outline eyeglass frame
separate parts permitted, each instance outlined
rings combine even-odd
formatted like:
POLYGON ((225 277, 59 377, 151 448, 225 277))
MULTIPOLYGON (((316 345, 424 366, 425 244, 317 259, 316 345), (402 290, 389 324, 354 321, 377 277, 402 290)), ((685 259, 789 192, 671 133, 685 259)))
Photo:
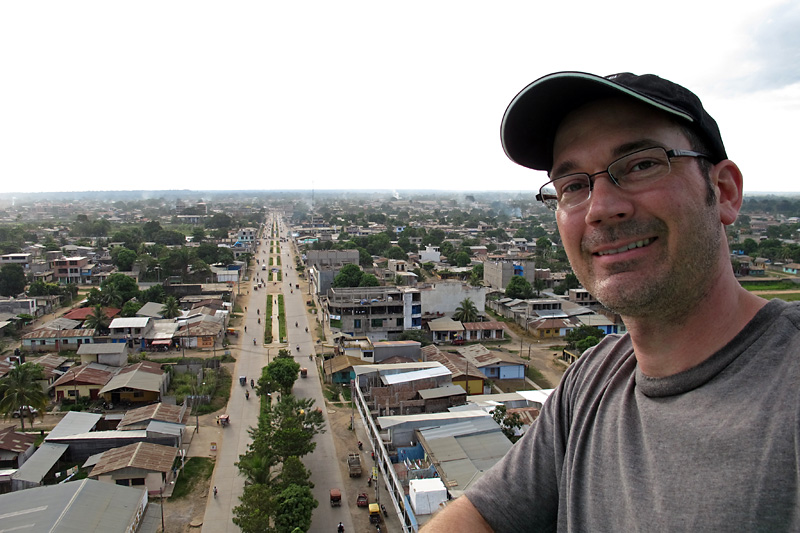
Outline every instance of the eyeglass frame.
POLYGON ((663 175, 649 181, 653 183, 669 175, 672 169, 670 160, 674 158, 683 157, 704 158, 708 159, 710 156, 703 153, 690 150, 676 149, 669 149, 659 146, 653 146, 631 152, 618 158, 611 162, 605 170, 592 174, 582 172, 566 174, 550 180, 540 187, 539 192, 535 197, 536 200, 541 202, 549 209, 556 211, 559 207, 559 202, 556 194, 549 194, 545 195, 543 192, 546 187, 551 186, 555 189, 554 183, 570 177, 579 176, 586 176, 589 183, 589 190, 586 198, 578 203, 567 207, 571 209, 581 205, 591 198, 594 187, 595 177, 602 174, 608 174, 610 181, 616 186, 622 190, 626 190, 610 172, 611 167, 620 161, 641 152, 656 149, 660 149, 665 153, 669 167, 667 172, 663 175))

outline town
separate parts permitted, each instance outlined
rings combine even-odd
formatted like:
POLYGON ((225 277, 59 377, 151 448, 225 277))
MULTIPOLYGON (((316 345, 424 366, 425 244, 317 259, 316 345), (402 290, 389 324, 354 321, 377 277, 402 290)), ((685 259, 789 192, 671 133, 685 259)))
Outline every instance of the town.
MULTIPOLYGON (((56 522, 87 531, 326 531, 341 523, 347 532, 415 531, 498 461, 531 425, 568 366, 606 335, 625 333, 625 323, 595 300, 571 271, 551 212, 527 193, 491 192, 304 191, 250 192, 128 192, 0 197, 0 413, 0 508, 0 529, 50 530, 56 522)), ((732 267, 743 286, 768 298, 800 299, 796 282, 800 268, 800 200, 780 197, 747 197, 737 222, 727 229, 732 267)))

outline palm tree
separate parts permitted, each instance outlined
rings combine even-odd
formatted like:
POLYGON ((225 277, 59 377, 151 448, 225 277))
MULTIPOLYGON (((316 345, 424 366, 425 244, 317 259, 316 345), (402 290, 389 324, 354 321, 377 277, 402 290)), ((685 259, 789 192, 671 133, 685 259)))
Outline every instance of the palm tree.
MULTIPOLYGON (((48 403, 48 397, 43 391, 37 380, 43 378, 43 372, 41 366, 31 363, 25 363, 11 369, 4 378, 0 379, 0 410, 6 419, 12 412, 20 411, 21 426, 24 431, 25 407, 30 406, 41 411, 45 409, 48 403)), ((28 415, 33 419, 32 410, 28 415)))
POLYGON ((100 304, 95 305, 91 314, 86 317, 84 324, 84 326, 90 329, 96 329, 101 333, 106 331, 110 323, 110 320, 103 308, 100 304))
POLYGON ((473 322, 477 321, 478 315, 478 311, 475 305, 469 297, 460 302, 460 304, 456 309, 452 319, 462 322, 473 322))
POLYGON ((181 310, 179 306, 178 302, 174 296, 169 296, 166 300, 162 307, 161 311, 162 315, 165 319, 170 319, 175 318, 181 315, 181 310))
POLYGON ((116 286, 112 285, 107 286, 102 288, 101 293, 101 299, 102 303, 108 306, 115 307, 121 307, 123 300, 122 295, 116 286))

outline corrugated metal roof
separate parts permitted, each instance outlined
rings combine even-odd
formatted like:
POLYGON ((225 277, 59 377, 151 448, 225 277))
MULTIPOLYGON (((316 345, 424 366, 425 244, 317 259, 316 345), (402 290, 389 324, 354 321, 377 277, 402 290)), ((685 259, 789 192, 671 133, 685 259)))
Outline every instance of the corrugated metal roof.
POLYGON ((182 423, 181 416, 182 406, 159 403, 150 405, 128 410, 118 425, 119 429, 134 425, 150 420, 156 420, 178 424, 182 423))
POLYGON ((113 320, 109 326, 110 329, 123 328, 144 328, 151 319, 152 318, 146 317, 126 317, 122 318, 117 318, 113 320))
POLYGON ((80 481, 40 487, 0 495, 0 508, 15 510, 0 517, 0 529, 7 531, 15 530, 64 532, 73 533, 83 532, 126 533, 130 531, 143 506, 147 503, 146 489, 120 486, 88 479, 80 481))
POLYGON ((87 337, 92 338, 96 331, 92 329, 69 329, 61 330, 39 329, 26 334, 21 337, 25 340, 36 339, 53 339, 70 338, 87 337))
MULTIPOLYGON (((77 384, 84 384, 105 385, 114 375, 114 371, 105 370, 104 368, 111 368, 104 365, 99 365, 95 363, 88 364, 74 367, 62 375, 59 379, 54 382, 53 387, 65 385, 70 385, 74 382, 77 384)), ((119 369, 113 369, 116 371, 119 369)))
POLYGON ((139 370, 135 371, 121 373, 115 376, 104 385, 98 394, 104 394, 122 388, 126 388, 151 392, 159 392, 161 389, 161 385, 163 378, 159 375, 144 371, 139 370))
POLYGON ((127 353, 127 343, 112 343, 90 344, 83 343, 78 349, 77 354, 80 355, 119 354, 127 353))
MULTIPOLYGON (((12 475, 13 479, 34 483, 39 483, 47 474, 66 451, 68 447, 68 444, 50 443, 46 442, 41 444, 34 454, 12 475)), ((4 522, 0 518, 0 528, 4 527, 4 522)))
POLYGON ((473 331, 482 330, 494 330, 507 329, 506 323, 495 321, 489 321, 487 322, 473 322, 463 323, 465 330, 473 331))
POLYGON ((417 391, 421 398, 426 400, 438 398, 443 398, 460 395, 466 395, 466 391, 461 387, 457 385, 449 385, 431 389, 428 389, 417 391))
POLYGON ((15 431, 15 426, 12 425, 5 428, 0 429, 0 450, 4 450, 15 453, 22 453, 27 451, 36 441, 36 435, 25 433, 19 433, 15 431))
POLYGON ((483 410, 476 409, 469 411, 462 411, 455 413, 450 412, 434 413, 424 413, 411 415, 382 416, 377 418, 379 426, 384 429, 410 422, 429 422, 430 427, 438 427, 437 422, 441 420, 480 418, 491 418, 491 416, 483 410))
POLYGON ((47 436, 45 439, 46 441, 75 434, 90 432, 102 418, 103 415, 99 414, 70 411, 65 416, 47 436))
POLYGON ((170 471, 178 450, 173 447, 144 442, 137 443, 111 449, 105 452, 92 470, 89 476, 93 477, 125 468, 135 468, 158 472, 166 472, 170 471))
POLYGON ((394 363, 392 364, 367 364, 355 366, 354 370, 357 376, 365 374, 387 371, 407 371, 420 369, 442 367, 441 363, 433 361, 435 362, 394 363))
POLYGON ((390 385, 400 383, 404 383, 417 380, 450 375, 450 371, 445 366, 440 366, 438 367, 425 369, 401 373, 381 376, 382 382, 386 385, 390 385))
POLYGON ((463 331, 464 327, 461 322, 456 321, 449 318, 443 317, 428 322, 428 327, 430 331, 463 331))

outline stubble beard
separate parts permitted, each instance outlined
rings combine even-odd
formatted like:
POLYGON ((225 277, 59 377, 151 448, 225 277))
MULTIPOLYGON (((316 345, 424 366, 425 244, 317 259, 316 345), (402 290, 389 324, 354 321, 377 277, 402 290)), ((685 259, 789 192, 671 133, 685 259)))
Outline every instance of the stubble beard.
POLYGON ((576 274, 583 285, 605 307, 623 317, 638 318, 658 317, 679 323, 688 316, 687 311, 708 293, 716 275, 716 266, 722 235, 721 224, 713 219, 713 210, 707 209, 695 219, 698 223, 696 230, 679 237, 685 241, 679 244, 677 255, 673 257, 665 256, 660 266, 653 268, 649 277, 642 269, 649 268, 634 260, 616 263, 600 278, 592 267, 591 254, 585 250, 594 249, 599 245, 630 239, 640 239, 648 235, 658 235, 660 239, 667 239, 668 232, 666 223, 659 219, 647 222, 627 221, 613 227, 601 228, 583 238, 580 252, 586 259, 584 272, 576 274), (624 283, 615 279, 615 275, 639 270, 639 282, 624 283))

